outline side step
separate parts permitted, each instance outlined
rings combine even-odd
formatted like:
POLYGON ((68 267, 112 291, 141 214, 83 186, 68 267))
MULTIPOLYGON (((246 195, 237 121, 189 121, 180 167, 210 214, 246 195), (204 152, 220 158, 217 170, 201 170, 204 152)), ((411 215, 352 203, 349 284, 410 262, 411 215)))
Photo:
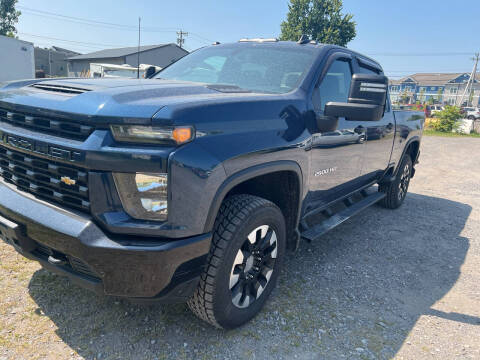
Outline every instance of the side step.
POLYGON ((310 228, 301 233, 301 237, 309 241, 313 241, 318 239, 324 234, 333 228, 342 223, 351 217, 355 215, 364 209, 383 199, 386 195, 381 192, 377 192, 370 195, 339 212, 333 215, 321 223, 310 228))

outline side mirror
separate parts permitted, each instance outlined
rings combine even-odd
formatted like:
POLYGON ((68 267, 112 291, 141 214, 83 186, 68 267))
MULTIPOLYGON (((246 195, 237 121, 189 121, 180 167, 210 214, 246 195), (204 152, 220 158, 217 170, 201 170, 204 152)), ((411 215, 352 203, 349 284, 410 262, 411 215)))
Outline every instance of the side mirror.
POLYGON ((381 119, 383 115, 386 101, 388 82, 388 78, 382 75, 366 74, 353 74, 348 101, 348 103, 334 102, 325 103, 325 116, 344 117, 348 120, 365 121, 377 121, 381 119))
POLYGON ((156 72, 156 67, 154 66, 150 66, 150 68, 149 66, 145 72, 145 78, 147 79, 153 76, 156 72))
POLYGON ((350 103, 332 102, 328 102, 325 106, 325 115, 333 117, 344 117, 348 120, 359 121, 376 121, 380 120, 383 116, 384 106, 376 105, 362 104, 350 103))

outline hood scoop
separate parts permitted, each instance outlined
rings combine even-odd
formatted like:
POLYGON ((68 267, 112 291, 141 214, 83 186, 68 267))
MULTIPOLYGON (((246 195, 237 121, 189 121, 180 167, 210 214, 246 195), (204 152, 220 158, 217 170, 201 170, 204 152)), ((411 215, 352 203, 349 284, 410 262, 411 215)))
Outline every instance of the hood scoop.
POLYGON ((69 86, 52 84, 41 83, 37 83, 29 86, 41 90, 51 92, 60 93, 73 96, 73 95, 77 95, 90 91, 89 89, 73 87, 69 86))

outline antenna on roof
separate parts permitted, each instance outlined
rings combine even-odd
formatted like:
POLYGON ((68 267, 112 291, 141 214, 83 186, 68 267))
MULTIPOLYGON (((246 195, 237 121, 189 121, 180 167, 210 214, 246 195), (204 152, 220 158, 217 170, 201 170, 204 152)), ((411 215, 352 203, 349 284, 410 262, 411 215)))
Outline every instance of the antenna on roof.
POLYGON ((308 35, 304 34, 303 33, 297 43, 300 44, 306 44, 310 42, 311 41, 308 35))
POLYGON ((141 26, 140 28, 141 23, 141 19, 139 16, 138 23, 138 40, 137 57, 137 79, 139 79, 140 67, 140 46, 141 38, 140 40, 141 26))

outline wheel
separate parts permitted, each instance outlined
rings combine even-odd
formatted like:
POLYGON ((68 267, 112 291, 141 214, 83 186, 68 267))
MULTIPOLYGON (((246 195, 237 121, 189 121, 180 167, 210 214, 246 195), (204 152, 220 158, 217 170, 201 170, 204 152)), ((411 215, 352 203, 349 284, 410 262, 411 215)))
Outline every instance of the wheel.
POLYGON ((388 184, 381 184, 378 191, 386 193, 386 196, 380 201, 380 205, 390 209, 395 209, 401 206, 407 194, 408 188, 412 173, 412 162, 411 158, 409 154, 405 154, 402 159, 400 166, 398 170, 397 175, 394 181, 388 184))
POLYGON ((199 284, 193 295, 188 302, 189 308, 199 317, 215 327, 229 329, 237 327, 249 321, 260 311, 275 285, 278 277, 285 251, 286 243, 286 234, 284 217, 280 209, 271 202, 259 197, 248 195, 235 195, 223 201, 215 222, 211 249, 209 253, 205 270, 201 277, 199 284))
POLYGON ((472 115, 471 115, 466 118, 470 120, 475 120, 475 117, 472 115))

